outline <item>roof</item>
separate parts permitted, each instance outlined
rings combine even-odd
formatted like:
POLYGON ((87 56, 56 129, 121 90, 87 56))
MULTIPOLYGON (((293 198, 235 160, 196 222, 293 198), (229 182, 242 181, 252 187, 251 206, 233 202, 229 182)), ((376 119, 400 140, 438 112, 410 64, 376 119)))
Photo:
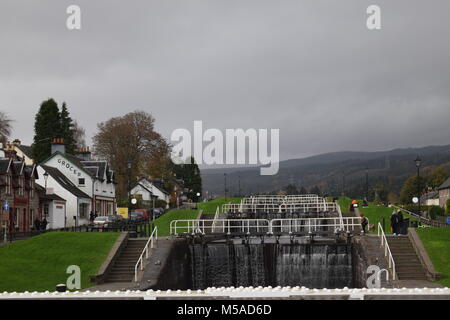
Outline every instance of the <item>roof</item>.
POLYGON ((54 201, 52 200, 62 201, 66 201, 66 200, 56 194, 45 194, 45 188, 37 184, 36 185, 36 190, 40 193, 40 197, 39 198, 43 200, 47 200, 54 201))
POLYGON ((79 189, 63 174, 56 168, 50 167, 45 165, 41 165, 42 168, 57 182, 65 189, 74 195, 79 198, 86 198, 91 199, 91 197, 79 189))
POLYGON ((76 165, 79 169, 83 171, 90 176, 103 182, 106 174, 107 182, 114 182, 112 178, 113 178, 113 174, 108 165, 107 161, 103 160, 82 160, 75 156, 66 153, 62 153, 57 151, 53 154, 47 159, 42 163, 44 163, 58 154, 64 157, 71 162, 76 165))
MULTIPOLYGON (((163 187, 163 181, 160 179, 154 179, 142 178, 138 180, 134 185, 135 186, 139 184, 141 185, 143 185, 139 182, 144 180, 146 181, 153 185, 153 187, 157 188, 159 190, 164 193, 168 195, 170 195, 170 193, 166 191, 163 187)), ((132 186, 131 190, 133 188, 132 186)))
POLYGON ((20 145, 15 147, 18 148, 21 152, 22 150, 22 153, 26 155, 28 158, 33 159, 32 148, 31 146, 24 145, 20 145))
POLYGON ((450 178, 448 178, 444 183, 439 186, 438 190, 445 189, 446 189, 450 188, 450 178))
POLYGON ((11 160, 8 158, 1 158, 0 161, 0 174, 6 174, 8 171, 11 160))
POLYGON ((425 201, 431 199, 435 199, 439 198, 439 192, 437 191, 432 191, 430 192, 429 192, 421 196, 420 200, 423 201, 425 201))

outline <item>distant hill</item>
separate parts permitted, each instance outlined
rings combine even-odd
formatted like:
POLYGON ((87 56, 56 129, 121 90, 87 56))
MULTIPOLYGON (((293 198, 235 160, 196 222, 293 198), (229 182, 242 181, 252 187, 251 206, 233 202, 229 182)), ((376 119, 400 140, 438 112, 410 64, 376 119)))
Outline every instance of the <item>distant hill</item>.
POLYGON ((403 148, 386 151, 370 152, 347 151, 328 153, 300 159, 292 159, 280 162, 280 169, 278 174, 274 176, 261 176, 259 167, 246 168, 205 169, 201 170, 203 181, 203 190, 208 191, 209 195, 222 195, 224 191, 224 173, 227 173, 227 186, 229 195, 236 195, 238 191, 238 182, 240 176, 241 188, 241 194, 248 194, 262 192, 268 192, 282 189, 289 184, 307 188, 318 186, 324 194, 341 194, 344 186, 346 194, 354 197, 363 195, 365 184, 365 168, 369 167, 369 185, 384 184, 390 190, 398 193, 405 180, 416 172, 414 160, 419 154, 423 161, 421 170, 425 173, 438 166, 450 167, 450 145, 443 146, 431 146, 419 148, 403 148))

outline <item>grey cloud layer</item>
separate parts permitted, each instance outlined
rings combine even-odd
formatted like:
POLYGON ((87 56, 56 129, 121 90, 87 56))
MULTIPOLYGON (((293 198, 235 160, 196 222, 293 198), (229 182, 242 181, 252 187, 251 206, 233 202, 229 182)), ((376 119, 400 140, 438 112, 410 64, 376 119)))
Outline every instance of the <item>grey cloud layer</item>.
POLYGON ((238 0, 76 1, 82 8, 82 32, 68 31, 65 27, 65 8, 74 1, 2 1, 0 5, 0 108, 15 120, 14 136, 30 144, 32 138, 34 115, 40 102, 48 97, 67 102, 74 116, 91 136, 95 132, 97 122, 137 109, 152 112, 157 120, 156 126, 167 138, 174 128, 192 128, 193 120, 203 120, 206 127, 223 128, 281 128, 281 155, 283 159, 338 150, 377 150, 395 147, 448 143, 450 139, 448 124, 450 117, 450 46, 448 38, 450 22, 446 15, 450 8, 449 1, 364 1, 238 0), (365 10, 369 4, 378 4, 382 9, 382 31, 371 32, 365 28, 365 10))

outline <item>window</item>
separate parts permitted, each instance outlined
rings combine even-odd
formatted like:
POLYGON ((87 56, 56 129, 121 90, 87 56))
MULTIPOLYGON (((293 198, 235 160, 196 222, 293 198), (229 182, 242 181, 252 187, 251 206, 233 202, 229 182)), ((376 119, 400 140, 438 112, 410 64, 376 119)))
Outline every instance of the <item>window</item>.
POLYGON ((88 215, 88 204, 86 203, 80 203, 79 206, 79 217, 82 218, 86 218, 88 215))
POLYGON ((79 180, 78 184, 80 185, 78 186, 84 186, 85 184, 85 178, 81 178, 77 179, 79 180))
POLYGON ((31 177, 30 184, 30 198, 34 198, 34 181, 31 177))
POLYGON ((47 217, 49 216, 49 205, 50 204, 46 203, 44 205, 44 216, 47 217))

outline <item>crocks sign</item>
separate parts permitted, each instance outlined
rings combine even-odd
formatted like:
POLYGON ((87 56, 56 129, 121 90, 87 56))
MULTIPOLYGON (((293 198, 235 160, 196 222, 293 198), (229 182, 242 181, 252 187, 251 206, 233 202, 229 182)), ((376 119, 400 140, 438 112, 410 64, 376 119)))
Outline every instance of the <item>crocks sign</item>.
POLYGON ((70 163, 60 158, 58 158, 57 162, 63 167, 67 170, 68 170, 72 173, 79 177, 81 176, 81 172, 74 166, 70 163))

